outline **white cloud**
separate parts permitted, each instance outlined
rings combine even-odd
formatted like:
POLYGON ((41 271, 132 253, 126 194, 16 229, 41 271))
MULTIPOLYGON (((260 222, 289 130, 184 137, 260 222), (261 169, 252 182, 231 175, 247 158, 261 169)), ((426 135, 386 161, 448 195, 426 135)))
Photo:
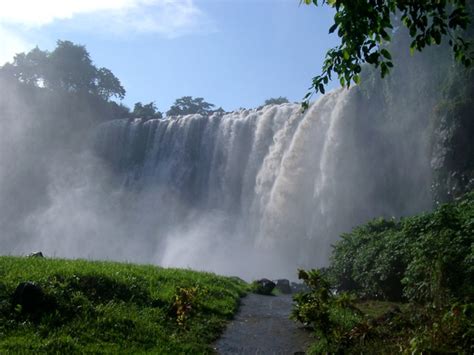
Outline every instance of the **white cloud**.
MULTIPOLYGON (((1 23, 19 24, 31 27, 37 27, 46 25, 58 20, 72 19, 76 15, 91 14, 103 12, 110 12, 114 15, 121 14, 128 11, 144 10, 142 9, 162 11, 167 15, 176 16, 179 21, 183 17, 200 15, 201 13, 197 8, 192 0, 44 0, 40 1, 36 0, 4 0, 0 2, 0 19, 1 23)), ((176 19, 172 18, 169 21, 176 19)))
POLYGON ((121 35, 154 34, 169 38, 173 38, 192 33, 205 33, 215 31, 212 22, 204 12, 196 6, 194 0, 0 0, 0 41, 2 45, 0 49, 0 63, 11 59, 13 54, 32 47, 25 38, 25 34, 32 33, 40 29, 59 22, 63 27, 77 31, 106 35, 121 35))
POLYGON ((98 11, 92 14, 78 14, 76 22, 71 24, 76 30, 80 27, 96 33, 107 34, 125 35, 144 34, 157 34, 169 38, 173 38, 187 34, 194 33, 204 33, 213 32, 215 28, 212 22, 206 14, 196 6, 192 0, 129 0, 127 6, 119 7, 108 10, 98 11))

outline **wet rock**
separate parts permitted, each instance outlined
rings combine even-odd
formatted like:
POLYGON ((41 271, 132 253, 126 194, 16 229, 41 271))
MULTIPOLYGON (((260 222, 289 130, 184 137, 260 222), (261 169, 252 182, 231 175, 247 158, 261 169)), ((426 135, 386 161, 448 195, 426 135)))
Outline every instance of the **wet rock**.
POLYGON ((271 295, 272 292, 276 285, 275 283, 268 279, 264 278, 263 279, 257 280, 253 282, 253 291, 258 294, 267 295, 271 295))
POLYGON ((305 284, 301 283, 291 282, 291 289, 292 293, 304 292, 308 292, 310 289, 305 284))
POLYGON ((27 257, 36 257, 43 258, 44 256, 42 252, 40 251, 36 252, 34 252, 27 255, 27 257))
POLYGON ((28 313, 33 313, 41 309, 45 300, 45 296, 43 291, 41 287, 32 282, 28 281, 26 282, 21 282, 17 287, 13 295, 12 304, 15 308, 18 304, 22 307, 22 311, 28 313))
POLYGON ((286 294, 291 294, 292 292, 292 291, 289 280, 285 279, 279 279, 275 281, 276 285, 276 289, 280 291, 281 293, 286 294))

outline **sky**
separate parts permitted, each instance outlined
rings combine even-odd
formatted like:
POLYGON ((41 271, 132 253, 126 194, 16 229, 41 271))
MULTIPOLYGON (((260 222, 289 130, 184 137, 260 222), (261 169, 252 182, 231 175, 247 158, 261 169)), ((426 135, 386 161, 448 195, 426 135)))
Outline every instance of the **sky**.
POLYGON ((0 0, 0 65, 12 59, 15 53, 28 51, 36 46, 44 50, 53 50, 57 40, 69 40, 77 44, 85 45, 96 66, 109 68, 121 81, 127 92, 123 103, 131 107, 138 101, 145 103, 154 101, 160 111, 166 111, 177 98, 184 96, 202 97, 209 102, 228 111, 259 106, 268 98, 283 96, 292 101, 300 101, 310 86, 312 77, 319 74, 326 51, 338 43, 338 37, 328 34, 333 15, 331 8, 300 5, 298 0, 41 0, 0 0))

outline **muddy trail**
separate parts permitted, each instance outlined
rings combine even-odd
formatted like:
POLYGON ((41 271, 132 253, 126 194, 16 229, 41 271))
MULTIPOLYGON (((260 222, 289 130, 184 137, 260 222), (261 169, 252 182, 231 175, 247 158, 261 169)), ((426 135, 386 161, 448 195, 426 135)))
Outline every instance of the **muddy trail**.
POLYGON ((301 327, 301 325, 289 319, 292 306, 292 299, 291 295, 270 296, 265 296, 254 294, 248 294, 242 301, 240 309, 235 318, 228 326, 221 338, 213 345, 218 354, 288 354, 303 353, 312 340, 311 333, 301 327))

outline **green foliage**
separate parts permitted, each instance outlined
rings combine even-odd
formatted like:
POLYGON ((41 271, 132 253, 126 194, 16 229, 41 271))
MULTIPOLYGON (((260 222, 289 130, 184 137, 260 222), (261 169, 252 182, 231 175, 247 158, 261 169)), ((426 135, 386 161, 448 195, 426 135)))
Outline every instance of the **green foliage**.
POLYGON ((442 205, 433 212, 403 219, 398 222, 391 220, 377 219, 356 228, 350 233, 343 235, 340 241, 335 244, 331 260, 330 274, 338 291, 353 291, 363 298, 394 300, 408 299, 419 302, 434 302, 439 305, 446 304, 454 299, 469 301, 474 293, 472 282, 474 275, 472 264, 474 248, 474 192, 470 192, 463 199, 454 203, 442 205))
POLYGON ((94 262, 79 260, 65 260, 34 258, 0 257, 0 353, 170 353, 212 353, 209 345, 218 335, 226 322, 237 310, 239 298, 248 286, 240 280, 187 270, 164 269, 149 265, 138 265, 108 262, 94 262), (33 315, 18 311, 11 305, 11 296, 19 282, 29 280, 41 286, 51 304, 33 315))
POLYGON ((438 305, 445 304, 452 299, 463 299, 467 300, 474 295, 474 286, 472 282, 474 275, 473 269, 469 262, 473 259, 474 247, 474 192, 470 192, 464 199, 455 203, 441 205, 437 210, 427 216, 413 217, 404 221, 404 235, 412 235, 415 239, 408 250, 410 258, 403 280, 405 295, 411 300, 422 302, 434 302, 438 305))
POLYGON ((474 304, 470 303, 456 303, 442 307, 422 306, 414 304, 403 304, 378 301, 362 301, 344 293, 336 296, 329 291, 330 284, 319 270, 300 271, 300 276, 310 288, 309 292, 294 295, 295 304, 292 317, 313 329, 316 339, 307 352, 311 354, 325 354, 329 353, 352 354, 359 354, 402 353, 406 354, 433 353, 455 353, 464 354, 471 353, 474 346, 472 320, 474 304))
POLYGON ((401 280, 406 262, 402 244, 408 242, 398 237, 399 227, 394 220, 386 220, 379 218, 356 228, 350 233, 341 235, 341 240, 334 245, 330 274, 334 278, 335 286, 339 291, 352 291, 357 292, 359 296, 374 299, 383 299, 400 300, 402 296, 401 280))
POLYGON ((102 98, 106 100, 114 96, 123 99, 125 96, 126 91, 122 86, 119 80, 109 69, 105 68, 99 68, 96 73, 96 78, 94 78, 95 85, 93 90, 102 98))
POLYGON ((307 292, 297 293, 293 298, 295 303, 291 315, 292 319, 301 322, 315 331, 318 339, 313 347, 311 352, 316 353, 336 353, 342 349, 342 345, 341 341, 346 333, 352 329, 360 320, 360 313, 353 305, 353 298, 346 294, 342 294, 338 296, 333 295, 330 290, 330 284, 319 270, 299 270, 298 277, 311 289, 307 292))
POLYGON ((439 310, 430 310, 428 314, 430 320, 424 324, 420 324, 410 339, 407 349, 411 354, 432 353, 449 353, 466 354, 471 353, 474 348, 474 329, 472 320, 474 316, 474 303, 468 304, 454 304, 450 307, 439 310))
POLYGON ((193 114, 209 115, 213 112, 212 109, 215 105, 207 102, 202 98, 194 98, 191 96, 185 96, 175 100, 175 102, 166 113, 167 116, 173 116, 193 114))
POLYGON ((159 111, 154 102, 150 102, 150 103, 144 105, 140 102, 136 102, 134 106, 133 112, 131 113, 133 117, 135 117, 142 118, 146 120, 153 119, 161 119, 163 116, 161 112, 159 111))
POLYGON ((108 109, 109 113, 105 115, 113 119, 127 118, 131 117, 131 113, 129 108, 121 103, 117 103, 113 101, 109 101, 107 107, 108 105, 108 109))
POLYGON ((380 218, 355 228, 351 233, 344 234, 334 246, 330 267, 323 271, 300 272, 300 276, 312 291, 295 296, 296 303, 293 316, 314 329, 318 339, 309 349, 309 353, 346 353, 350 354, 371 353, 471 353, 474 348, 473 318, 474 268, 474 190, 453 203, 440 205, 435 211, 395 221, 380 218), (338 292, 348 291, 359 296, 359 301, 345 295, 335 296, 329 291, 332 287, 338 292), (375 299, 412 301, 408 305, 377 301, 375 299), (354 307, 362 312, 353 311, 354 307))
POLYGON ((108 100, 114 96, 118 98, 123 99, 125 95, 125 90, 122 86, 118 78, 107 68, 98 68, 94 66, 89 54, 84 46, 77 45, 69 41, 64 41, 58 40, 56 48, 51 52, 41 50, 37 47, 27 53, 21 53, 16 55, 12 64, 7 64, 0 68, 1 76, 12 76, 22 83, 34 87, 43 87, 55 91, 60 91, 72 93, 86 93, 100 97, 104 100, 108 100))
MULTIPOLYGON (((471 43, 463 37, 461 31, 466 29, 470 21, 470 14, 465 0, 452 0, 408 1, 392 0, 388 1, 344 0, 300 0, 309 5, 327 4, 335 9, 334 24, 329 28, 329 33, 336 33, 341 39, 341 44, 327 51, 321 74, 313 78, 311 89, 324 94, 326 85, 332 78, 333 73, 337 74, 341 85, 349 87, 352 82, 359 84, 363 64, 367 63, 380 69, 381 76, 385 77, 390 71, 393 66, 392 56, 387 45, 391 40, 396 27, 403 26, 408 28, 412 41, 410 45, 410 52, 416 50, 421 51, 428 46, 441 44, 443 37, 449 37, 448 43, 453 49, 456 60, 460 62, 467 67, 471 65, 474 59, 471 43), (394 24, 394 19, 399 19, 399 23, 394 24)), ((308 107, 308 101, 312 94, 310 91, 305 97, 304 107, 308 107)))
POLYGON ((268 105, 281 105, 279 104, 289 103, 289 100, 285 97, 279 96, 281 97, 266 99, 263 105, 258 108, 261 108, 268 105))
POLYGON ((97 68, 93 65, 89 54, 84 46, 76 45, 69 41, 63 41, 59 40, 55 49, 50 53, 46 54, 47 59, 44 78, 45 86, 54 89, 60 89, 65 91, 86 92, 94 90, 94 86, 97 73, 97 68))
POLYGON ((48 53, 39 49, 40 48, 36 47, 28 53, 20 53, 15 56, 13 64, 5 64, 1 71, 8 71, 20 81, 28 85, 38 85, 44 76, 46 75, 48 58, 48 53))
MULTIPOLYGON (((342 340, 344 347, 344 353, 358 354, 363 353, 373 354, 386 353, 418 354, 425 353, 446 353, 467 354, 472 352, 472 304, 456 304, 442 308, 422 307, 411 304, 392 307, 378 316, 369 316, 365 313, 365 319, 355 326, 342 340)), ((372 302, 372 307, 377 306, 377 302, 372 302)))

